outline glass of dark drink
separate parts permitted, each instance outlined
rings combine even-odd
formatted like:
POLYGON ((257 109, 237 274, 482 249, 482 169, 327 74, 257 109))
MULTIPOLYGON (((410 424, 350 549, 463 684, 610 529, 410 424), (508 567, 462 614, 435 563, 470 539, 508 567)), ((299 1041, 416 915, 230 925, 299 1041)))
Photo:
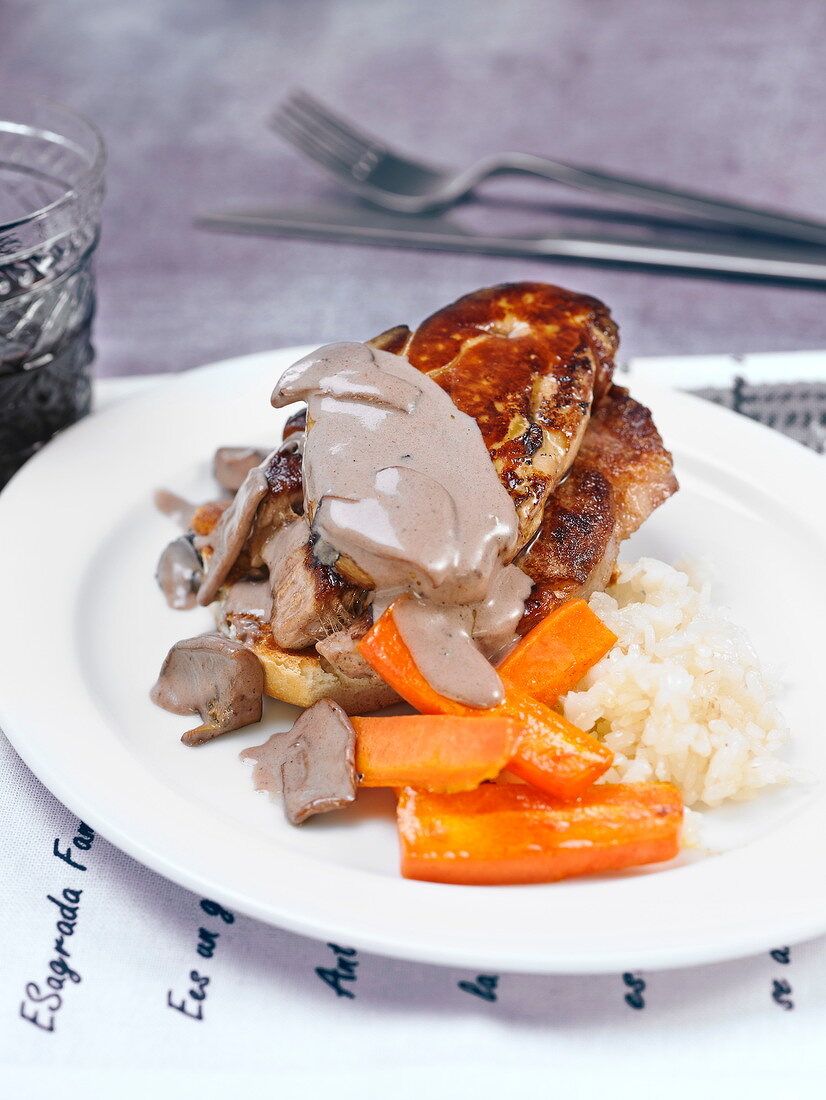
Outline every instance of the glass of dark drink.
POLYGON ((0 487, 6 483, 18 467, 57 432, 89 412, 91 396, 90 368, 93 357, 91 327, 95 308, 94 255, 99 235, 105 152, 101 135, 87 119, 55 103, 0 89, 0 487))

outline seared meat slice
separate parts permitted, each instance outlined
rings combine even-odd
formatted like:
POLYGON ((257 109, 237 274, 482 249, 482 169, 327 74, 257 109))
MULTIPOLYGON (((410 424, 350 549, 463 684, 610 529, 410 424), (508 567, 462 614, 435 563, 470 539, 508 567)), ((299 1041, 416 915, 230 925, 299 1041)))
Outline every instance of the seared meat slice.
POLYGON ((262 548, 262 556, 269 569, 271 591, 273 596, 271 626, 272 635, 276 645, 286 649, 302 649, 335 632, 362 611, 368 592, 350 585, 332 569, 318 562, 311 547, 309 526, 305 518, 296 518, 290 523, 277 529, 262 548))
POLYGON ((502 483, 515 501, 520 525, 520 546, 524 546, 539 527, 545 502, 572 463, 585 431, 594 398, 599 399, 609 388, 618 333, 606 307, 593 298, 541 283, 514 283, 480 290, 464 297, 425 320, 406 342, 401 329, 376 338, 391 350, 406 355, 412 364, 432 377, 448 393, 459 408, 476 419, 502 483))
POLYGON ((671 455, 665 448, 648 409, 631 398, 626 389, 613 385, 594 411, 576 459, 569 474, 549 500, 537 538, 517 564, 535 581, 518 631, 523 634, 563 601, 584 596, 607 585, 616 563, 620 542, 638 529, 644 520, 679 487, 673 473, 671 455))
POLYGON ((312 550, 308 522, 298 514, 303 508, 301 468, 303 438, 293 432, 284 443, 250 474, 250 486, 242 488, 235 500, 248 501, 243 508, 224 503, 200 509, 196 516, 198 533, 202 536, 211 584, 202 584, 198 601, 209 604, 223 588, 228 598, 223 609, 226 626, 232 625, 246 637, 262 633, 254 628, 258 614, 241 614, 232 602, 234 593, 264 584, 273 593, 270 624, 274 643, 283 649, 303 649, 341 628, 362 612, 370 592, 351 585, 333 569, 317 561, 312 550))

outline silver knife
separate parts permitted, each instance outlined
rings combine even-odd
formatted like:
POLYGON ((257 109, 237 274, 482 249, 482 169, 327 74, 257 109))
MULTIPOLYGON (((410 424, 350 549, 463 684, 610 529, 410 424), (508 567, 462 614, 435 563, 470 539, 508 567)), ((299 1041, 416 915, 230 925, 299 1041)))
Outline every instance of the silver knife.
POLYGON ((490 235, 464 230, 445 217, 397 216, 369 208, 341 205, 323 207, 244 210, 205 214, 196 218, 196 226, 218 231, 355 242, 388 246, 534 258, 561 258, 712 272, 826 284, 826 249, 743 239, 728 240, 718 235, 692 229, 689 239, 661 237, 650 241, 588 234, 544 233, 525 235, 490 235))

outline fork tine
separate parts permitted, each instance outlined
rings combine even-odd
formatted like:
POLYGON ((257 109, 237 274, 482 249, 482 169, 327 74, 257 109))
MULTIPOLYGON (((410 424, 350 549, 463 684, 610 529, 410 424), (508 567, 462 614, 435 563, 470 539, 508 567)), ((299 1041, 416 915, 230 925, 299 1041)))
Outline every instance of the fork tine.
POLYGON ((350 175, 351 165, 314 139, 312 135, 292 122, 283 114, 278 114, 272 118, 272 125, 283 138, 310 158, 329 170, 340 175, 350 175))
POLYGON ((306 113, 292 102, 284 105, 284 113, 290 117, 294 124, 312 133, 316 139, 326 146, 336 149, 345 157, 353 163, 357 162, 366 152, 366 147, 359 143, 348 138, 341 136, 338 131, 328 126, 325 121, 317 118, 312 114, 306 113))
POLYGON ((273 118, 272 123, 273 128, 286 140, 302 152, 323 164, 338 168, 344 167, 343 162, 314 138, 312 134, 294 123, 288 116, 282 114, 273 118))
POLYGON ((289 99, 300 111, 320 124, 324 124, 327 129, 336 132, 342 140, 360 147, 361 153, 371 148, 377 149, 385 147, 384 142, 377 138, 354 126, 311 95, 302 89, 297 89, 289 99))
POLYGON ((291 103, 286 103, 282 109, 282 116, 288 120, 295 128, 303 131, 320 145, 339 157, 351 167, 358 163, 368 150, 362 146, 342 140, 335 131, 331 131, 311 117, 303 114, 295 109, 291 103))

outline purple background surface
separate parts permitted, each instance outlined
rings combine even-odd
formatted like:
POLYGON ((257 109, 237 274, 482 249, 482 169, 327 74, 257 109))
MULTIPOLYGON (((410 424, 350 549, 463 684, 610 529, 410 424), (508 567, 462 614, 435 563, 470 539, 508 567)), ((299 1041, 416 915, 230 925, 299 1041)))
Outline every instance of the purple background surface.
MULTIPOLYGON (((621 324, 624 355, 826 348, 826 291, 578 265, 209 234, 191 226, 195 212, 237 205, 282 205, 331 200, 336 189, 267 129, 267 117, 290 88, 303 85, 405 149, 454 165, 508 146, 826 218, 826 133, 824 129, 826 6, 803 0, 636 0, 613 4, 598 0, 450 0, 38 0, 0 0, 0 72, 4 83, 57 98, 93 117, 109 145, 108 196, 99 262, 98 372, 106 375, 179 370, 217 359, 291 343, 365 338, 396 322, 413 322, 462 293, 487 283, 526 278, 559 282, 604 298, 621 324)), ((565 189, 530 188, 531 210, 517 214, 500 203, 515 190, 499 182, 495 201, 467 214, 490 228, 551 227, 560 222, 557 204, 581 205, 589 200, 565 189)))

